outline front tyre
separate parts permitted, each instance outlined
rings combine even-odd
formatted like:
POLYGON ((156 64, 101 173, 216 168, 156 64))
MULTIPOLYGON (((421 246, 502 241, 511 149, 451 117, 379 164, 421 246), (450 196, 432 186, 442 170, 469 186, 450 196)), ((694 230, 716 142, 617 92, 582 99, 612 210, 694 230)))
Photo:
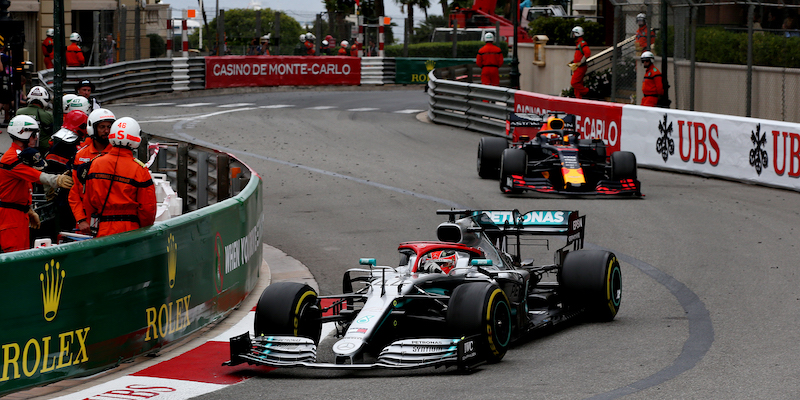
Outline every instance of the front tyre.
POLYGON ((321 312, 317 304, 317 293, 309 285, 293 282, 278 282, 268 286, 262 293, 256 308, 254 328, 256 336, 290 336, 311 338, 315 343, 319 343, 321 332, 321 312))
POLYGON ((515 194, 522 193, 522 189, 514 189, 510 182, 512 175, 518 175, 524 177, 527 169, 527 154, 524 150, 515 148, 508 148, 502 154, 500 172, 500 180, 499 184, 501 192, 515 194))
POLYGON ((508 142, 506 139, 497 137, 482 137, 479 142, 477 160, 477 167, 478 175, 484 179, 497 179, 499 176, 499 172, 502 153, 508 146, 508 142))
POLYGON ((584 308, 590 318, 600 321, 610 321, 614 319, 619 309, 621 302, 621 271, 619 263, 615 255, 611 252, 599 250, 579 250, 570 252, 565 257, 560 277, 565 303, 575 307, 584 308))
POLYGON ((637 162, 634 153, 626 151, 618 151, 611 154, 610 160, 611 170, 611 179, 616 180, 633 179, 637 179, 637 162))
POLYGON ((489 282, 471 282, 460 285, 452 292, 447 311, 447 322, 449 331, 457 337, 479 335, 477 352, 480 357, 491 363, 499 362, 504 356, 511 341, 511 309, 506 295, 498 286, 489 282))

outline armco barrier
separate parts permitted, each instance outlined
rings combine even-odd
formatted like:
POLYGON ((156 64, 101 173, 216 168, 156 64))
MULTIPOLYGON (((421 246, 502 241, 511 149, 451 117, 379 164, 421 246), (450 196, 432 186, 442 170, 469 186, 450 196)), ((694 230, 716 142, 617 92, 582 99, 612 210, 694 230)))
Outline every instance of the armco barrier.
POLYGON ((430 108, 428 112, 429 117, 432 121, 483 132, 495 135, 505 135, 505 122, 507 113, 513 111, 513 107, 516 90, 477 84, 471 84, 440 79, 434 76, 434 71, 429 72, 428 91, 430 97, 429 102, 430 108))
POLYGON ((429 75, 428 91, 430 95, 428 116, 435 122, 474 130, 493 135, 505 136, 505 132, 500 129, 506 117, 500 113, 501 107, 509 111, 541 114, 551 110, 576 114, 578 130, 585 137, 601 138, 614 150, 633 151, 640 166, 704 175, 800 191, 800 124, 776 121, 667 109, 550 96, 498 87, 460 83, 438 78, 433 70, 429 75))
POLYGON ((5 285, 0 297, 3 307, 0 333, 0 396, 20 389, 107 369, 135 356, 153 352, 223 316, 243 300, 256 284, 262 259, 261 241, 264 225, 262 180, 250 170, 244 172, 249 180, 241 192, 226 200, 139 230, 113 236, 45 248, 0 255, 0 279, 5 285))

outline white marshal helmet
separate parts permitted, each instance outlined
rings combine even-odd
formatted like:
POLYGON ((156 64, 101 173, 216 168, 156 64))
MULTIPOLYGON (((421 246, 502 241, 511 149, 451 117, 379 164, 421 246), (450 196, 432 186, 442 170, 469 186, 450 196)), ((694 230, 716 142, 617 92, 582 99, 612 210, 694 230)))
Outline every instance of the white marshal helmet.
POLYGON ((89 100, 82 96, 76 96, 69 102, 66 108, 67 112, 77 110, 83 111, 87 115, 90 113, 91 107, 89 100))
POLYGON ((640 13, 636 16, 636 20, 639 21, 641 20, 642 21, 646 20, 646 14, 642 13, 640 13))
POLYGON ((349 43, 348 41, 344 40, 340 43, 341 47, 346 47, 344 48, 348 47, 349 43))
POLYGON ((91 112, 88 117, 87 124, 87 133, 89 137, 93 137, 95 133, 94 127, 97 123, 107 121, 113 123, 116 119, 115 115, 109 110, 104 108, 100 108, 91 112))
POLYGON ((54 29, 52 28, 50 28, 46 30, 46 36, 49 37, 53 37, 54 35, 54 29))
POLYGON ((69 112, 69 103, 78 96, 74 94, 65 94, 62 99, 63 114, 64 113, 65 114, 69 112))
POLYGON ((323 40, 322 42, 322 46, 325 47, 327 47, 329 43, 328 42, 327 40, 323 40))
POLYGON ((584 35, 584 31, 582 27, 580 26, 576 26, 572 29, 571 33, 573 37, 581 37, 584 35))
POLYGON ((648 51, 644 51, 641 55, 641 61, 643 61, 647 60, 651 62, 655 61, 654 60, 654 55, 652 52, 648 51))
POLYGON ((32 117, 28 115, 17 115, 8 122, 7 132, 15 139, 23 141, 28 141, 34 133, 38 133, 40 128, 38 122, 32 117))
POLYGON ((300 42, 305 42, 306 40, 306 36, 305 34, 301 34, 299 37, 300 42))
POLYGON ((72 32, 74 33, 71 33, 69 39, 73 42, 81 42, 82 40, 81 36, 76 32, 72 32))
POLYGON ((306 39, 312 41, 316 39, 315 34, 314 36, 311 32, 307 32, 306 35, 306 39))
POLYGON ((27 95, 28 100, 29 104, 37 100, 43 108, 47 108, 51 100, 50 94, 44 87, 40 86, 33 86, 27 95))
POLYGON ((494 34, 490 32, 487 32, 484 37, 484 41, 487 42, 494 42, 494 34))
POLYGON ((112 126, 108 137, 111 144, 115 146, 128 148, 131 149, 137 149, 141 142, 141 131, 140 126, 137 121, 129 117, 124 117, 115 121, 112 126))

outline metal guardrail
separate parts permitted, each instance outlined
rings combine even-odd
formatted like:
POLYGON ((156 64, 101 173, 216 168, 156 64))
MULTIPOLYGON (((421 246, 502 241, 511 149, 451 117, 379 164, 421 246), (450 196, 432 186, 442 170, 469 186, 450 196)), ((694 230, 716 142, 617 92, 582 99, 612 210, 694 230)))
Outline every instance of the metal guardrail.
MULTIPOLYGON (((480 83, 481 68, 474 63, 468 63, 466 64, 437 68, 436 73, 439 78, 452 80, 460 82, 475 83, 480 83)), ((499 69, 500 80, 499 84, 503 87, 510 87, 510 74, 511 70, 510 66, 501 66, 499 69)))
POLYGON ((387 58, 365 57, 361 59, 361 85, 377 85, 390 84, 395 82, 396 63, 394 58, 387 58))
MULTIPOLYGON (((65 91, 70 91, 80 80, 89 79, 95 86, 95 97, 100 103, 132 96, 160 93, 168 93, 177 90, 189 90, 192 83, 196 83, 198 74, 202 83, 202 87, 194 86, 198 88, 204 88, 205 63, 202 58, 198 58, 200 65, 195 59, 179 58, 170 59, 164 58, 122 62, 99 67, 67 68, 66 78, 63 84, 65 91), (181 75, 185 75, 185 87, 174 85, 175 81, 179 83, 181 75), (195 82, 191 80, 194 75, 195 82)), ((53 70, 38 71, 39 83, 52 89, 53 75, 53 70)))
POLYGON ((505 136, 505 123, 508 113, 514 111, 514 97, 517 90, 507 88, 455 81, 442 78, 443 69, 435 69, 429 73, 428 90, 430 98, 428 115, 431 120, 435 122, 477 131, 488 134, 499 136, 505 136))

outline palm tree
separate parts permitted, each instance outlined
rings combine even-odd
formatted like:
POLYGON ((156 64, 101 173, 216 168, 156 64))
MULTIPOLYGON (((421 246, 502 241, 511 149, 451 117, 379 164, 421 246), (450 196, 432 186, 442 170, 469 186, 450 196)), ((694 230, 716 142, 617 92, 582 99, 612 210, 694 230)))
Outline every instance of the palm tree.
POLYGON ((411 37, 413 36, 414 22, 413 15, 413 11, 414 5, 424 10, 427 16, 427 10, 430 6, 430 0, 394 0, 401 5, 401 12, 404 12, 404 8, 407 7, 408 11, 407 27, 408 31, 408 36, 411 37))

